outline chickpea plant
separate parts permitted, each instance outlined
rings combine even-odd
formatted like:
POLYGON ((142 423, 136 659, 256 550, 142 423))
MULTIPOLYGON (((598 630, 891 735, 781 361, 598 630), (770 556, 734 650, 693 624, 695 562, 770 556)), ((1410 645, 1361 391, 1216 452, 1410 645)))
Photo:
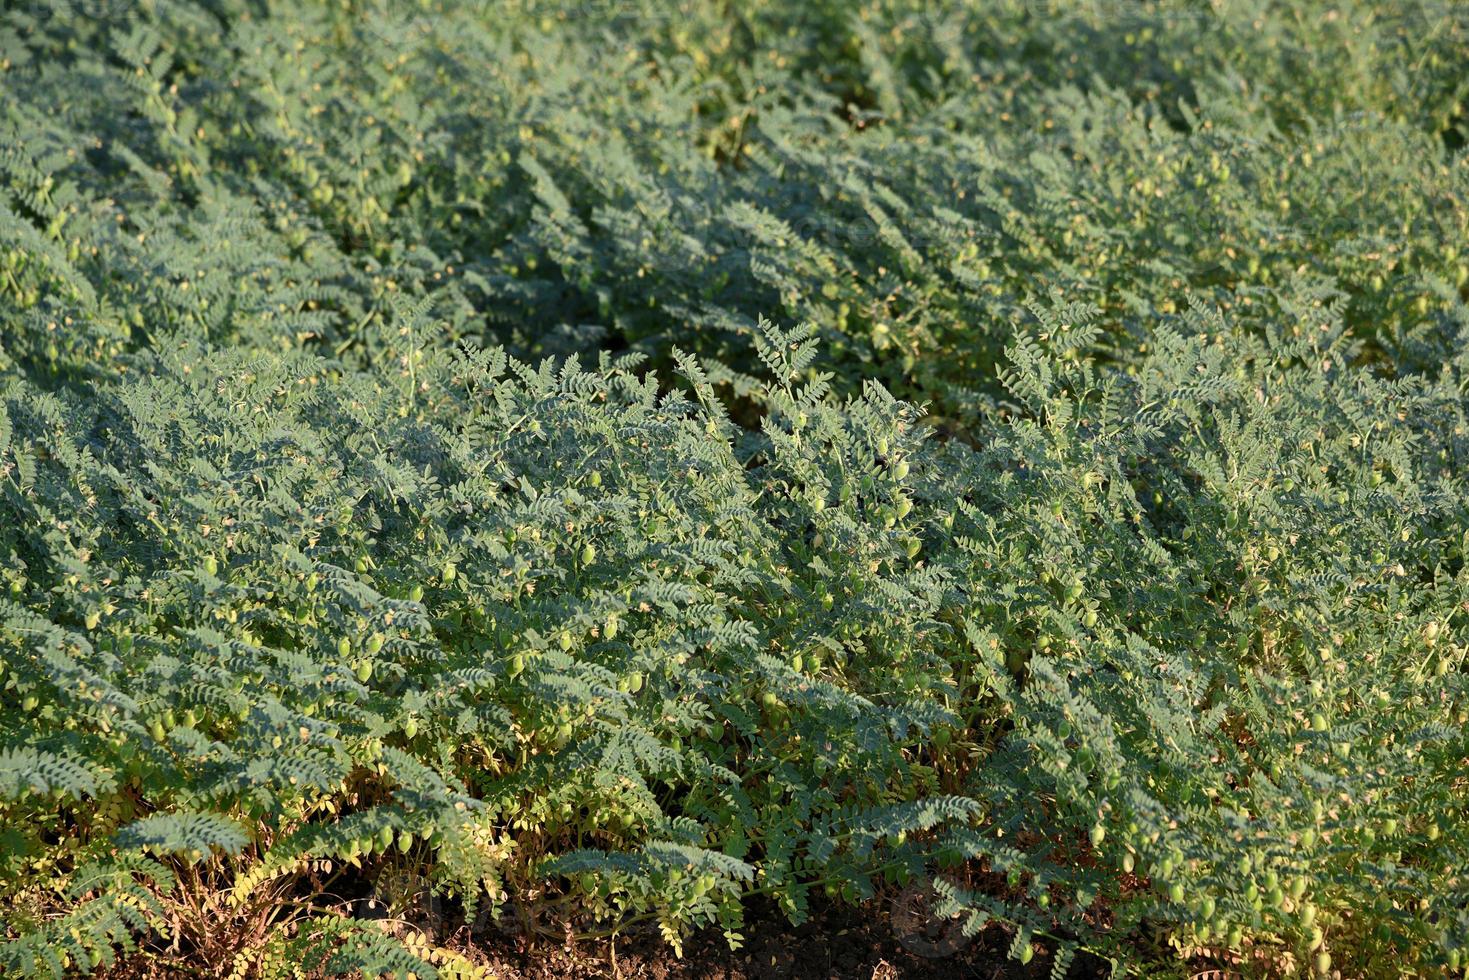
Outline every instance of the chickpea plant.
POLYGON ((331 975, 485 977, 494 965, 475 924, 501 920, 555 941, 654 929, 679 953, 700 929, 739 945, 757 896, 798 922, 838 902, 881 915, 907 894, 1031 968, 1323 976, 1455 975, 1469 960, 1469 690, 1466 685, 1469 242, 1469 6, 1429 0, 1189 3, 1001 0, 984 4, 860 3, 666 2, 100 2, 7 5, 0 36, 0 974, 48 977, 202 968, 242 979, 331 975), (361 900, 407 880, 428 897, 384 912, 361 900))

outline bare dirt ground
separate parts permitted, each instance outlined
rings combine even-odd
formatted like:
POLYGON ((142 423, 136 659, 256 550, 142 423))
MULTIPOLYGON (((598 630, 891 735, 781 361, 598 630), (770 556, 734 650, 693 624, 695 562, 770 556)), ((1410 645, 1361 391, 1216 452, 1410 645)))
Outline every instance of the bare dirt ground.
MULTIPOLYGON (((614 940, 563 942, 527 931, 511 913, 472 929, 464 929, 464 920, 427 905, 400 906, 387 919, 387 906, 363 899, 347 903, 348 915, 377 920, 385 930, 397 933, 437 922, 434 941, 489 969, 498 980, 846 980, 1035 980, 1051 977, 1054 946, 1044 939, 1034 941, 1035 956, 1025 965, 1007 956, 1014 933, 994 925, 974 937, 965 936, 957 920, 937 919, 931 911, 932 892, 914 887, 858 907, 821 901, 812 905, 810 919, 795 927, 771 901, 753 900, 747 907, 741 947, 732 951, 721 930, 711 928, 690 936, 680 957, 650 924, 634 927, 614 940)), ((174 980, 225 976, 229 966, 199 962, 206 957, 146 947, 101 974, 103 980, 174 980)), ((1107 963, 1081 954, 1064 971, 1068 980, 1085 980, 1110 975, 1107 963)))
MULTIPOLYGON (((1000 929, 989 930, 970 940, 952 923, 923 922, 894 902, 885 907, 857 909, 841 906, 818 909, 809 921, 794 927, 772 906, 753 905, 748 912, 742 947, 732 952, 717 929, 696 935, 678 958, 654 932, 644 932, 615 942, 582 943, 569 948, 551 943, 528 944, 505 937, 479 947, 502 980, 591 980, 598 977, 625 980, 907 980, 1019 980, 1047 977, 1053 963, 1044 941, 1036 941, 1037 955, 1025 966, 1005 956, 1011 935, 1000 929)), ((1067 975, 1078 980, 1107 974, 1105 964, 1082 957, 1073 963, 1067 975)))

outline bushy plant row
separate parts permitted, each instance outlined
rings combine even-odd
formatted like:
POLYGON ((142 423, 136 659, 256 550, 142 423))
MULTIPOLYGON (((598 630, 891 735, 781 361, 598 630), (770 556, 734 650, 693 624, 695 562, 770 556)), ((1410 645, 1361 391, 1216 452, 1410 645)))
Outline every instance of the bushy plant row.
POLYGON ((1469 693, 1465 680, 1466 202, 1464 12, 1453 5, 1000 3, 934 14, 909 3, 501 5, 225 2, 19 6, 0 24, 0 670, 0 971, 59 976, 134 958, 194 957, 248 977, 310 972, 474 975, 474 953, 344 916, 352 894, 395 874, 423 875, 457 917, 521 914, 535 930, 603 935, 652 920, 672 944, 709 925, 738 942, 745 900, 766 894, 799 919, 813 899, 863 902, 940 873, 948 910, 1013 932, 1012 955, 1052 954, 1058 977, 1080 949, 1149 971, 1177 954, 1262 972, 1434 973, 1469 957, 1469 693))
POLYGON ((161 322, 224 345, 314 349, 356 364, 374 356, 387 292, 425 296, 455 333, 532 355, 638 348, 665 365, 673 342, 749 369, 747 334, 759 316, 818 327, 845 388, 871 377, 972 427, 990 410, 1011 322, 1056 290, 1100 308, 1110 359, 1131 361, 1154 322, 1180 319, 1190 294, 1230 311, 1231 328, 1258 330, 1282 317, 1278 287, 1301 275, 1336 286, 1363 353, 1399 371, 1433 370, 1451 351, 1441 326, 1465 283, 1469 206, 1461 145, 1469 16, 1456 4, 1123 4, 1042 0, 933 14, 898 3, 721 12, 717 5, 593 4, 588 17, 538 3, 493 17, 454 3, 407 12, 358 2, 272 9, 98 3, 85 17, 46 7, 15 16, 3 160, 13 224, 6 289, 31 316, 17 318, 10 359, 85 373, 150 340, 161 322), (49 325, 80 307, 90 314, 60 336, 49 325))

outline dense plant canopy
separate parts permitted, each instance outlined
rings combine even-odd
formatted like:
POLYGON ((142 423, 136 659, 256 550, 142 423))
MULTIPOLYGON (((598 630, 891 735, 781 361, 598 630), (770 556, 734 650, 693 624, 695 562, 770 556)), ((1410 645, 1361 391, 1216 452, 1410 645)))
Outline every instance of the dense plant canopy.
POLYGON ((968 930, 1007 929, 1015 958, 1045 952, 1059 977, 1081 951, 1142 972, 1193 959, 1262 974, 1435 975, 1469 961, 1469 570, 1469 158, 1469 7, 1435 0, 843 2, 60 1, 6 5, 0 37, 0 974, 79 975, 132 958, 222 963, 238 977, 330 974, 475 976, 474 951, 429 928, 392 932, 344 913, 343 895, 393 873, 423 875, 456 922, 535 910, 532 928, 605 934, 651 919, 673 945, 711 924, 737 943, 747 897, 766 894, 797 921, 815 900, 860 903, 931 875, 968 930))

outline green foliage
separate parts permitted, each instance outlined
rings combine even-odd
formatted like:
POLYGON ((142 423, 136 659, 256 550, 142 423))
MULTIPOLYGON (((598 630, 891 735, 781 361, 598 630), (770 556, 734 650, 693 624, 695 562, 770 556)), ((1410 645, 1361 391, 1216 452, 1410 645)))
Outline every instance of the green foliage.
POLYGON ((516 915, 547 935, 606 935, 651 920, 674 946, 707 925, 738 943, 745 898, 768 894, 796 921, 815 899, 863 902, 935 873, 945 909, 1013 931, 1012 956, 1050 950, 1057 976, 1082 949, 1142 970, 1173 952, 1259 971, 1433 974, 1469 957, 1466 621, 1469 168, 1463 153, 1469 16, 1452 3, 1014 1, 933 10, 916 3, 419 3, 154 2, 8 7, 0 32, 0 973, 62 975, 168 950, 231 962, 234 976, 476 975, 477 965, 424 931, 393 932, 350 916, 339 895, 402 872, 423 875, 456 916, 516 915))

